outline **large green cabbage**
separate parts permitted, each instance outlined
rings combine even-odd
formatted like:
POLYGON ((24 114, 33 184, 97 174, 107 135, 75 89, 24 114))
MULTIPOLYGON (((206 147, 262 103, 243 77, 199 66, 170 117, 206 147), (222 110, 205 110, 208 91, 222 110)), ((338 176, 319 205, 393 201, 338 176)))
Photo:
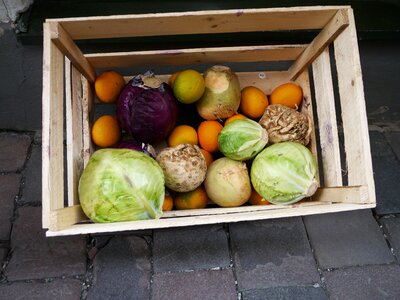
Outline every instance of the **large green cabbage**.
POLYGON ((253 161, 251 168, 251 181, 255 189, 262 197, 275 204, 291 204, 314 194, 317 188, 316 173, 317 167, 316 162, 312 154, 306 147, 301 144, 293 142, 281 142, 268 147, 258 154, 253 161))
POLYGON ((155 160, 141 152, 127 149, 102 149, 95 152, 91 157, 88 164, 84 170, 80 180, 78 189, 81 207, 87 216, 95 222, 113 222, 139 220, 154 218, 158 218, 161 216, 165 190, 163 172, 155 160))
POLYGON ((218 136, 218 147, 222 154, 230 159, 243 161, 251 159, 264 148, 268 141, 268 133, 261 125, 254 121, 249 119, 244 119, 242 120, 235 120, 224 127, 218 136))

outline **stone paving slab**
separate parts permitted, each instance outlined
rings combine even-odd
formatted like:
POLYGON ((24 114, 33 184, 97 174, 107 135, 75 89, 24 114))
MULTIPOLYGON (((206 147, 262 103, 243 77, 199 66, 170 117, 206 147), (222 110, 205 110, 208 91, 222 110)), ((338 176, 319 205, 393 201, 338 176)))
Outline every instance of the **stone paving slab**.
POLYGON ((11 225, 11 217, 13 216, 14 206, 14 198, 18 195, 21 178, 20 174, 8 174, 6 175, 0 175, 0 228, 0 240, 9 240, 11 225))
POLYGON ((400 261, 400 218, 398 215, 397 217, 383 218, 379 219, 382 224, 386 233, 387 233, 387 237, 393 249, 398 261, 400 261))
POLYGON ((400 265, 376 265, 374 266, 353 267, 344 269, 340 269, 330 272, 324 272, 325 280, 329 298, 333 300, 338 300, 349 299, 353 300, 378 299, 400 299, 400 286, 399 282, 400 274, 400 265))
POLYGON ((49 282, 17 282, 9 284, 0 284, 0 299, 18 299, 41 300, 52 300, 56 299, 69 300, 75 300, 80 299, 82 283, 78 280, 74 279, 65 279, 61 280, 56 280, 49 282))
POLYGON ((209 226, 198 226, 182 228, 176 228, 155 230, 153 237, 154 244, 153 249, 153 256, 154 272, 180 271, 187 270, 191 270, 208 269, 221 267, 222 268, 228 267, 230 263, 230 259, 227 236, 225 231, 221 225, 213 225, 209 226))
POLYGON ((5 273, 9 281, 32 279, 40 279, 54 277, 80 275, 86 273, 86 242, 84 236, 56 237, 49 238, 45 237, 45 232, 41 227, 41 207, 22 207, 18 209, 18 216, 14 224, 11 236, 11 247, 12 255, 9 263, 6 268, 5 273))
POLYGON ((231 269, 225 269, 223 270, 193 271, 174 273, 162 273, 154 274, 153 280, 151 300, 165 299, 184 300, 188 299, 195 300, 200 300, 231 299, 237 299, 237 295, 234 276, 231 269))
POLYGON ((99 251, 94 260, 93 273, 93 283, 88 292, 87 299, 93 299, 97 300, 104 299, 149 299, 150 278, 151 276, 150 250, 148 245, 144 238, 136 236, 116 236, 111 239, 106 246, 99 251))
POLYGON ((20 170, 23 166, 25 162, 30 144, 31 144, 31 136, 24 134, 20 134, 5 132, 0 132, 0 172, 14 172, 20 170))
POLYGON ((320 267, 323 269, 372 264, 382 264, 394 262, 394 258, 389 249, 377 222, 372 215, 372 211, 368 210, 363 210, 307 216, 304 219, 310 240, 320 267))
POLYGON ((267 299, 282 300, 328 300, 325 291, 320 287, 314 288, 316 287, 292 286, 288 287, 278 287, 266 289, 250 290, 246 291, 242 293, 242 300, 263 300, 267 299))
POLYGON ((376 189, 377 203, 376 212, 380 215, 394 213, 400 213, 400 201, 398 201, 398 196, 400 193, 400 186, 398 183, 400 176, 400 162, 393 152, 387 140, 383 134, 379 132, 371 131, 370 134, 372 159, 373 165, 375 185, 376 189))
POLYGON ((30 157, 26 164, 26 168, 24 172, 24 178, 25 176, 24 185, 22 191, 22 197, 18 201, 19 204, 41 203, 42 193, 41 189, 42 187, 42 169, 41 171, 42 161, 41 146, 34 145, 32 149, 30 157))
POLYGON ((300 285, 312 285, 320 281, 319 274, 311 251, 302 219, 298 217, 293 218, 288 218, 262 221, 234 223, 230 224, 230 229, 232 248, 239 288, 240 291, 251 289, 265 289, 270 287, 300 285))

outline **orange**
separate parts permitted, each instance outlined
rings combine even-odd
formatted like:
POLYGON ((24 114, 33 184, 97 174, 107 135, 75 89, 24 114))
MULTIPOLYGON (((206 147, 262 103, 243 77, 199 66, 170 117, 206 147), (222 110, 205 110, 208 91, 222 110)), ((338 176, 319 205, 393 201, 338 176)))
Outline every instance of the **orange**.
POLYGON ((226 119, 224 125, 225 126, 231 122, 235 120, 243 119, 247 119, 247 117, 239 113, 236 114, 226 119))
POLYGON ((95 92, 97 97, 101 102, 108 103, 115 103, 118 98, 121 92, 125 85, 125 81, 123 77, 118 73, 114 71, 105 71, 96 78, 95 83, 95 92))
POLYGON ((212 153, 218 151, 218 136, 219 132, 223 129, 223 126, 217 121, 212 120, 214 121, 205 121, 201 122, 198 128, 198 138, 200 146, 205 150, 212 153))
POLYGON ((250 197, 248 201, 249 201, 250 204, 255 205, 266 205, 271 203, 265 199, 253 189, 250 197))
POLYGON ((109 147, 113 145, 118 142, 121 136, 121 131, 117 121, 115 117, 110 115, 105 115, 98 118, 95 122, 92 127, 92 140, 97 146, 102 147, 109 147))
POLYGON ((173 87, 175 80, 178 75, 181 71, 179 71, 174 73, 169 77, 168 84, 171 87, 173 87))
POLYGON ((200 150, 205 158, 207 167, 213 162, 213 157, 211 153, 203 149, 200 149, 200 150))
POLYGON ((180 125, 175 127, 171 133, 168 138, 168 146, 171 147, 175 147, 176 145, 183 144, 190 144, 197 145, 198 143, 198 138, 196 130, 192 127, 187 125, 180 125))
POLYGON ((297 109, 300 105, 302 101, 303 97, 303 93, 301 87, 296 84, 292 82, 288 82, 288 83, 283 84, 274 89, 270 96, 270 104, 281 104, 285 105, 294 109, 297 109))
POLYGON ((263 91, 258 88, 254 86, 249 86, 242 89, 241 94, 241 100, 239 110, 246 116, 254 119, 259 118, 262 116, 265 110, 268 105, 268 97, 263 91))
POLYGON ((196 209, 205 208, 207 204, 208 200, 208 197, 205 190, 203 186, 201 186, 190 192, 181 193, 177 193, 177 194, 174 199, 174 204, 176 209, 180 210, 185 209, 196 209))
POLYGON ((162 211, 171 211, 173 207, 173 198, 169 195, 166 194, 164 200, 162 208, 162 211))
POLYGON ((185 70, 180 72, 176 77, 173 84, 173 92, 177 100, 185 104, 190 104, 195 102, 201 98, 204 92, 205 88, 205 82, 203 76, 197 71, 188 69, 190 70, 185 70))

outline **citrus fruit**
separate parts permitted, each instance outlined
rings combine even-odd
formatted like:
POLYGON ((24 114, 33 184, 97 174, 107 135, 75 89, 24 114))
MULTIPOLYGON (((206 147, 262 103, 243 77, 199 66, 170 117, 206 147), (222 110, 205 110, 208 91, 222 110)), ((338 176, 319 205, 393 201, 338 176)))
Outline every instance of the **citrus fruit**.
POLYGON ((225 120, 224 125, 225 126, 235 120, 246 119, 247 117, 242 114, 238 113, 230 117, 225 120))
POLYGON ((203 76, 198 72, 194 70, 185 70, 180 72, 176 77, 173 84, 173 90, 174 94, 178 101, 183 102, 181 103, 188 104, 193 103, 201 98, 204 92, 205 88, 205 82, 203 76))
POLYGON ((223 126, 217 121, 212 120, 214 121, 204 121, 200 123, 197 133, 198 133, 198 138, 200 146, 205 150, 212 153, 218 151, 218 136, 219 132, 223 129, 223 126))
POLYGON ((213 157, 211 153, 203 149, 200 149, 200 150, 205 158, 207 167, 213 162, 213 157))
POLYGON ((162 208, 162 211, 171 211, 173 207, 173 198, 169 195, 166 194, 164 200, 162 208))
POLYGON ((97 97, 101 102, 108 103, 115 103, 118 98, 121 92, 125 85, 125 81, 123 77, 118 73, 114 71, 105 71, 96 78, 95 83, 95 92, 97 97))
POLYGON ((253 119, 260 118, 263 114, 265 110, 268 105, 268 100, 267 96, 263 91, 258 88, 254 86, 249 86, 242 89, 241 94, 241 100, 239 110, 245 115, 253 119))
POLYGON ((206 206, 208 201, 208 197, 205 190, 203 186, 201 186, 190 192, 179 193, 175 196, 174 201, 175 208, 179 210, 186 209, 196 209, 205 208, 206 206))
POLYGON ((171 133, 168 138, 168 146, 171 147, 175 147, 176 145, 183 144, 190 144, 197 145, 198 143, 198 138, 196 130, 192 127, 187 125, 180 125, 175 127, 171 133))
POLYGON ((269 202, 265 199, 253 189, 250 197, 248 201, 249 201, 250 204, 255 205, 266 205, 271 203, 269 202))
POLYGON ((302 90, 300 86, 292 82, 288 82, 279 86, 273 90, 270 96, 270 104, 280 104, 296 109, 300 106, 301 103, 303 98, 303 94, 302 90))
POLYGON ((179 71, 174 73, 169 77, 168 84, 171 88, 172 87, 173 87, 175 80, 177 76, 181 71, 179 71))
POLYGON ((121 136, 121 131, 116 118, 110 115, 105 115, 98 118, 93 125, 91 133, 92 135, 92 140, 97 146, 102 147, 109 147, 113 145, 118 142, 121 136))

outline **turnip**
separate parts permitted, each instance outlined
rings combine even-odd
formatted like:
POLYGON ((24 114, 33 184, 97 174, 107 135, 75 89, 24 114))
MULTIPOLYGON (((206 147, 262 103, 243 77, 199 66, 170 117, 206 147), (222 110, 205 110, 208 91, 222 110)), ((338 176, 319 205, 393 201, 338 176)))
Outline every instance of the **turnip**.
POLYGON ((209 167, 204 184, 207 194, 212 201, 222 207, 233 207, 242 205, 250 198, 251 192, 251 186, 248 172, 245 162, 237 161, 224 157, 223 157, 213 162, 209 167))
POLYGON ((207 120, 214 120, 228 118, 237 112, 240 104, 241 94, 239 81, 237 76, 229 67, 216 65, 212 67, 204 72, 205 86, 205 90, 203 96, 196 103, 198 113, 203 118, 207 120))

